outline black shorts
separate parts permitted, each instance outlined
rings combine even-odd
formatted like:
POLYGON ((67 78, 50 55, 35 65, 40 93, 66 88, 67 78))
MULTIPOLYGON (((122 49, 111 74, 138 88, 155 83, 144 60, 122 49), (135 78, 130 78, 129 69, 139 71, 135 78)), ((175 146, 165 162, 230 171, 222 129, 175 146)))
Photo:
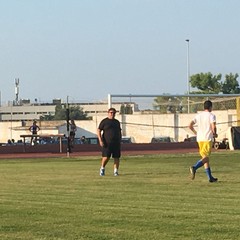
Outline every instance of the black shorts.
POLYGON ((102 157, 106 157, 110 158, 112 155, 112 158, 120 158, 121 156, 121 151, 120 144, 118 143, 116 144, 106 144, 102 149, 102 157))
POLYGON ((71 130, 70 135, 71 137, 75 137, 75 132, 72 132, 71 130))

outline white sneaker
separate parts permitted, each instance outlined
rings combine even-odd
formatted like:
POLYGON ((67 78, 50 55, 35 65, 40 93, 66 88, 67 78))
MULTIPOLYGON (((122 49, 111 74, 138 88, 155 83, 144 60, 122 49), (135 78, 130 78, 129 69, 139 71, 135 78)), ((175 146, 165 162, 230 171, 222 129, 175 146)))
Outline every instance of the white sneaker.
POLYGON ((105 176, 105 169, 100 168, 100 176, 105 176))

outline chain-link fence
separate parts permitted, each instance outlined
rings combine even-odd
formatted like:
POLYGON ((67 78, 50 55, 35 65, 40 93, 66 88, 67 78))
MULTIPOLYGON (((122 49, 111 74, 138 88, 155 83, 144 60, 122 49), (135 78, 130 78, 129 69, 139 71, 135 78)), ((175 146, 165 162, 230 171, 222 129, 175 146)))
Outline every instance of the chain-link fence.
POLYGON ((236 98, 240 96, 239 94, 233 95, 234 94, 225 95, 227 94, 217 95, 212 94, 208 95, 200 95, 202 94, 195 95, 192 94, 188 95, 110 95, 111 106, 116 105, 121 105, 120 112, 125 113, 143 112, 147 112, 149 111, 159 113, 195 113, 199 111, 203 110, 203 104, 205 100, 211 100, 213 103, 213 110, 227 110, 232 109, 236 110, 237 108, 236 102, 236 98))

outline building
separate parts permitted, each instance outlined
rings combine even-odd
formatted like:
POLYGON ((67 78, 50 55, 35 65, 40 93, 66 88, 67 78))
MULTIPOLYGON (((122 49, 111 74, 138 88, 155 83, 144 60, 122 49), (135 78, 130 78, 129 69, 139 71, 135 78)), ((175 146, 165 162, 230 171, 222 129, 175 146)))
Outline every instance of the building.
MULTIPOLYGON (((58 104, 66 105, 59 99, 53 99, 52 103, 32 103, 28 100, 22 100, 17 104, 10 102, 5 106, 0 106, 0 121, 30 121, 36 119, 37 121, 41 117, 47 115, 55 115, 55 109, 58 104)), ((92 103, 69 103, 70 106, 78 106, 83 109, 83 112, 87 114, 88 117, 105 114, 108 108, 108 102, 94 102, 92 103)), ((115 108, 120 112, 123 106, 127 106, 131 108, 133 113, 139 111, 137 104, 133 103, 126 102, 122 103, 115 103, 111 106, 115 108)))

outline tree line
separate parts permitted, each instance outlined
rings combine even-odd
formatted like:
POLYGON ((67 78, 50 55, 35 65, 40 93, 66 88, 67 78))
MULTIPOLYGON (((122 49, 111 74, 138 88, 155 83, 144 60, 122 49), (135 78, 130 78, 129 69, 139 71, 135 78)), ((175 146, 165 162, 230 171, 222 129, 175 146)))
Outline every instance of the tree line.
MULTIPOLYGON (((224 79, 222 81, 222 74, 218 74, 214 75, 210 72, 205 73, 201 73, 195 74, 190 76, 190 80, 189 81, 192 91, 188 92, 191 94, 219 94, 219 98, 223 94, 240 94, 240 89, 238 79, 239 76, 238 73, 232 74, 234 73, 226 74, 224 79)), ((182 113, 187 111, 188 100, 190 103, 190 112, 195 112, 202 109, 202 103, 205 99, 202 97, 198 97, 190 98, 184 97, 178 98, 180 97, 173 97, 166 96, 162 97, 158 97, 154 99, 153 108, 157 111, 164 113, 182 113)), ((215 108, 220 110, 227 109, 233 109, 236 107, 235 103, 235 99, 231 99, 225 101, 223 100, 214 104, 215 108)), ((215 100, 218 98, 213 98, 211 100, 215 100)))
POLYGON ((225 94, 239 94, 240 92, 239 84, 238 80, 237 80, 239 76, 237 73, 233 74, 234 73, 227 74, 226 73, 225 78, 222 82, 222 74, 218 74, 214 75, 212 73, 208 72, 209 73, 199 73, 191 76, 190 79, 190 83, 192 88, 196 88, 196 91, 190 92, 193 93, 214 94, 222 93, 225 94))
POLYGON ((57 104, 55 108, 55 113, 54 115, 50 114, 42 116, 40 118, 41 121, 61 120, 65 120, 68 118, 67 113, 67 107, 69 110, 69 119, 80 120, 87 120, 91 119, 91 118, 87 116, 87 114, 82 110, 84 109, 78 106, 70 106, 66 104, 57 104))

